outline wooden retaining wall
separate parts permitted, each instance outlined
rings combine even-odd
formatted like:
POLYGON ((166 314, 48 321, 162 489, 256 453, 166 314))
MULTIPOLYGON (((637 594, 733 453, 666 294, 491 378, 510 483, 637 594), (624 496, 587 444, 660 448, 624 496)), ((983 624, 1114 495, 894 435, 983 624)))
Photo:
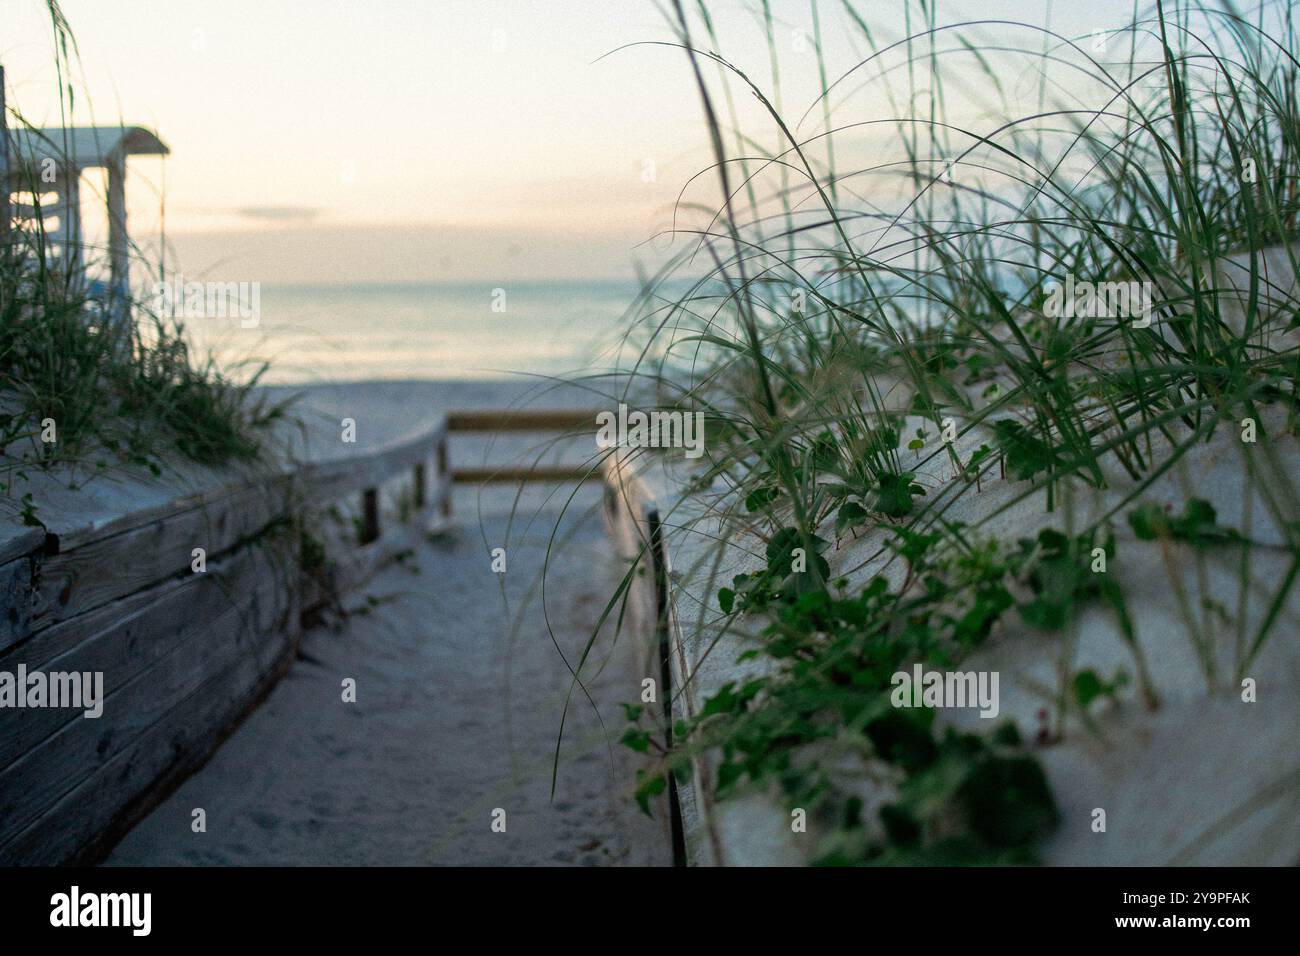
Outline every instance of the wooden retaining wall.
POLYGON ((417 501, 412 523, 446 510, 451 482, 446 470, 446 420, 423 434, 376 451, 176 499, 159 507, 54 535, 35 528, 0 547, 0 672, 95 672, 103 674, 103 712, 97 719, 71 708, 0 709, 0 865, 46 865, 93 862, 202 762, 289 667, 297 651, 303 606, 318 599, 319 584, 301 576, 296 525, 285 517, 328 506, 349 495, 359 495, 363 521, 360 545, 349 558, 344 587, 381 562, 388 542, 382 538, 378 502, 381 485, 410 475, 417 501), (192 571, 193 548, 206 549, 206 571, 192 571))
MULTIPOLYGON (((657 501, 631 456, 611 457, 602 471, 605 488, 604 524, 619 557, 632 565, 633 573, 622 611, 622 624, 644 651, 639 662, 642 674, 656 680, 662 711, 662 729, 670 743, 674 718, 681 718, 685 670, 681 665, 679 625, 672 601, 672 572, 663 517, 657 501)), ((703 830, 691 781, 682 781, 670 776, 668 792, 652 800, 655 815, 663 825, 665 841, 671 846, 675 866, 699 863, 704 849, 693 837, 703 830)))
MULTIPOLYGON (((0 672, 87 672, 103 674, 103 715, 90 719, 74 708, 0 708, 0 865, 51 865, 95 862, 206 759, 287 670, 296 655, 305 611, 361 584, 397 550, 449 515, 452 482, 601 480, 600 468, 452 469, 446 444, 450 432, 552 431, 591 427, 591 412, 568 410, 454 412, 413 437, 370 451, 176 497, 162 504, 60 530, 25 529, 0 542, 0 672), (335 555, 326 576, 303 574, 297 517, 327 513, 349 498, 358 523, 345 555, 335 555), (402 483, 404 524, 385 529, 384 491, 402 483), (192 571, 194 548, 205 549, 206 571, 192 571)), ((656 613, 651 594, 644 625, 653 629, 656 613)))

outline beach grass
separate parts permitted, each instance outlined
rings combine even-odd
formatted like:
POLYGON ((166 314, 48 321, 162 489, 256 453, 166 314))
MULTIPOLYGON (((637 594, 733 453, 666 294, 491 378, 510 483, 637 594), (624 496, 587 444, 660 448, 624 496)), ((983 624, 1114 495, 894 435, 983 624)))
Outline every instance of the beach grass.
MULTIPOLYGON (((262 368, 222 369, 209 357, 195 356, 178 321, 152 314, 144 296, 132 304, 86 280, 89 263, 68 268, 47 256, 46 216, 38 203, 43 190, 36 170, 24 170, 32 181, 17 184, 36 201, 36 215, 8 233, 0 258, 0 481, 7 491, 31 469, 59 469, 81 480, 118 469, 159 474, 177 461, 211 465, 257 462, 263 455, 267 427, 284 416, 284 405, 269 403, 255 391, 262 368)), ((74 33, 56 0, 47 0, 62 109, 71 116, 76 95, 70 81, 77 55, 74 33)), ((134 248, 137 273, 156 273, 159 265, 143 261, 134 248)), ((18 110, 11 110, 10 123, 26 124, 18 110)))
MULTIPOLYGON (((1134 659, 1133 691, 1148 708, 1160 704, 1120 586, 1085 572, 1090 554, 1114 555, 1117 526, 1143 538, 1239 548, 1242 603, 1250 590, 1250 532, 1220 528, 1203 501, 1189 496, 1181 516, 1151 521, 1142 496, 1198 447, 1215 442, 1238 461, 1248 493, 1260 495, 1290 554, 1291 573, 1264 584, 1270 613, 1237 643, 1226 671, 1203 642, 1205 608, 1186 607, 1187 639, 1197 644, 1210 692, 1241 678, 1270 637, 1300 564, 1296 481, 1270 443, 1296 429, 1295 274, 1300 145, 1295 34, 1291 6, 1263 4, 1248 16, 1229 3, 1157 2, 1100 37, 1064 37, 1043 24, 945 21, 934 3, 907 2, 902 36, 885 36, 865 4, 844 3, 839 20, 870 53, 839 77, 815 48, 821 96, 799 114, 783 110, 770 25, 768 81, 755 81, 761 65, 729 59, 705 4, 672 3, 668 17, 698 90, 711 142, 713 198, 683 205, 674 235, 683 250, 645 289, 627 338, 638 381, 667 409, 708 412, 708 461, 691 475, 687 493, 705 514, 676 530, 710 535, 718 551, 755 556, 756 569, 719 588, 712 623, 723 635, 742 625, 762 634, 748 653, 767 661, 769 675, 724 686, 671 738, 646 713, 633 722, 626 741, 656 757, 640 782, 646 796, 704 752, 718 759, 717 795, 774 787, 792 806, 817 807, 833 834, 823 862, 1013 862, 1027 860, 1056 819, 1042 772, 1014 730, 981 737, 941 733, 928 715, 889 708, 889 675, 916 659, 952 667, 1014 617, 1067 643, 1071 622, 1088 603, 1110 607, 1134 659), (845 762, 879 761, 901 777, 901 798, 872 820, 835 768, 845 762), (1059 305, 1066 282, 1149 294, 1146 315, 1059 305), (1004 541, 985 530, 1026 501, 1038 502, 1050 526, 1022 541, 1004 541), (839 540, 874 536, 878 547, 854 568, 830 568, 839 540), (733 123, 737 96, 758 100, 768 128, 740 130, 733 123), (1091 492, 1108 493, 1105 512, 1084 521, 1074 503, 1091 492), (995 481, 1019 489, 984 507, 978 496, 995 481), (987 819, 1027 821, 1023 828, 980 826, 987 819), (875 569, 865 588, 848 580, 867 565, 875 569), (1007 88, 1035 76, 1030 95, 1007 88)), ((1062 664, 1048 741, 1113 686, 1062 664)))

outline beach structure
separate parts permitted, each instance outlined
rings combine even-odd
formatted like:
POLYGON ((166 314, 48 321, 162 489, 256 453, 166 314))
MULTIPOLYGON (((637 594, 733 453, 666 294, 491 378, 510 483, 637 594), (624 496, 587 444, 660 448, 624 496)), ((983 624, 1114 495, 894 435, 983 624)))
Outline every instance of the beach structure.
MULTIPOLYGON (((99 169, 106 170, 106 205, 108 228, 108 276, 86 280, 110 294, 112 301, 124 304, 129 300, 129 239, 125 198, 126 165, 128 157, 138 155, 167 155, 170 149, 153 131, 137 126, 107 126, 9 129, 4 120, 4 103, 0 97, 0 127, 4 134, 0 162, 5 184, 0 212, 0 231, 39 228, 43 231, 47 260, 66 276, 81 276, 86 267, 81 212, 81 180, 84 173, 99 169)), ((0 69, 0 90, 3 86, 3 73, 0 69)))

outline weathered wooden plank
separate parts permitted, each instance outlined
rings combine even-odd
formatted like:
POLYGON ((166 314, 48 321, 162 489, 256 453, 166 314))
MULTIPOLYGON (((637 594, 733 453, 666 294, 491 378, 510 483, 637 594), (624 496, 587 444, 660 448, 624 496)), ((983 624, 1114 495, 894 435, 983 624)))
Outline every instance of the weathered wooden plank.
POLYGON ((66 552, 93 542, 165 520, 175 515, 211 506, 234 495, 251 494, 283 493, 293 479, 294 469, 287 469, 282 472, 268 472, 252 476, 244 474, 230 476, 222 482, 216 474, 208 476, 208 483, 175 492, 150 506, 139 505, 114 513, 108 518, 100 517, 72 525, 53 518, 50 534, 56 552, 66 552))
POLYGON ((33 573, 33 558, 21 557, 0 565, 0 651, 22 640, 30 631, 32 577, 33 573))
MULTIPOLYGON (((0 656, 0 670, 14 673, 21 662, 30 671, 102 672, 106 693, 129 683, 131 679, 176 649, 177 643, 198 622, 214 620, 238 604, 238 597, 252 592, 261 581, 279 579, 280 587, 287 592, 296 586, 296 581, 285 578, 296 570, 277 566, 285 560, 281 550, 266 551, 253 545, 209 566, 207 572, 169 582, 42 631, 26 643, 0 656)), ((83 719, 80 712, 47 708, 11 712, 0 725, 0 772, 67 724, 83 719)), ((264 617, 256 622, 258 628, 270 628, 275 622, 264 617)))
POLYGON ((40 527, 7 527, 0 534, 0 565, 6 564, 18 558, 27 556, 44 548, 46 543, 46 532, 40 527))
MULTIPOLYGON (((183 587, 197 578, 190 576, 177 576, 69 619, 45 628, 29 636, 22 642, 0 650, 0 669, 11 669, 20 660, 32 667, 36 667, 76 647, 83 642, 133 617, 175 589, 183 587)), ((222 558, 209 565, 209 570, 228 566, 222 558)), ((31 598, 29 593, 26 599, 30 605, 31 598)))
POLYGON ((117 750, 29 824, 6 838, 0 849, 0 865, 53 865, 95 862, 137 821, 149 812, 174 786, 201 766, 230 731, 277 680, 292 661, 297 638, 285 632, 259 642, 224 669, 208 677, 125 748, 117 750))
MULTIPOLYGON (((244 538, 257 533, 288 510, 296 494, 307 495, 318 503, 332 501, 356 490, 377 487, 431 458, 445 433, 444 420, 434 428, 371 455, 304 467, 292 482, 287 478, 270 479, 263 485, 227 490, 223 496, 204 495, 200 504, 181 511, 160 508, 136 517, 127 529, 86 542, 54 556, 38 559, 36 582, 26 633, 33 633, 189 570, 194 547, 204 547, 209 558, 217 557, 244 538)), ((9 643, 27 635, 18 631, 9 643)))
POLYGON ((440 516, 444 521, 450 517, 452 508, 453 483, 449 474, 442 477, 439 481, 432 500, 437 507, 440 516))
POLYGON ((63 795, 117 754, 134 747, 134 740, 181 703, 196 687, 240 656, 256 650, 260 643, 278 641, 278 628, 263 626, 265 622, 281 618, 291 603, 273 578, 257 579, 254 589, 236 599, 230 608, 214 620, 164 621, 160 640, 171 640, 174 650, 118 688, 105 688, 104 715, 98 719, 79 719, 68 724, 0 772, 0 845, 44 812, 63 795))
POLYGON ((304 608, 313 609, 325 606, 335 595, 344 595, 360 590, 381 569, 391 563, 399 553, 416 549, 427 534, 445 524, 441 509, 441 493, 429 500, 425 507, 414 512, 405 523, 385 530, 380 538, 370 543, 351 548, 332 558, 328 581, 322 582, 313 580, 306 582, 302 599, 304 608))
POLYGON ((498 432, 558 430, 563 431, 589 429, 594 436, 596 428, 596 411, 581 409, 508 409, 504 410, 467 410, 450 412, 447 417, 447 431, 498 432))
MULTIPOLYGON (((291 485, 309 481, 311 492, 327 501, 354 491, 383 484, 395 476, 398 471, 411 467, 430 456, 446 436, 446 418, 439 418, 434 425, 414 436, 394 443, 375 452, 315 463, 293 463, 276 472, 253 475, 236 475, 222 482, 216 475, 209 478, 218 482, 198 489, 182 490, 149 507, 137 507, 125 513, 108 513, 97 518, 66 526, 55 527, 49 537, 60 551, 76 550, 98 540, 119 535, 193 511, 210 507, 235 495, 280 495, 291 485)), ((39 528, 15 528, 0 536, 0 564, 46 547, 47 532, 39 528)))
POLYGON ((202 547, 210 560, 218 557, 241 541, 261 531, 285 511, 289 501, 275 484, 268 488, 246 488, 187 511, 172 514, 38 561, 29 627, 33 632, 84 613, 173 576, 190 573, 193 549, 202 547))
MULTIPOLYGON (((396 442, 375 452, 318 463, 294 463, 277 473, 237 478, 225 483, 195 491, 184 491, 153 507, 137 509, 105 521, 91 522, 78 527, 58 529, 56 536, 60 552, 74 550, 96 541, 155 524, 185 513, 210 507, 235 495, 281 495, 291 486, 307 482, 309 490, 321 500, 333 500, 350 492, 382 484, 431 454, 446 433, 446 419, 439 419, 434 425, 411 438, 396 442)), ((44 546, 46 534, 40 528, 31 530, 4 543, 0 558, 24 554, 44 546)))
POLYGON ((593 481, 602 480, 601 470, 579 467, 553 466, 534 466, 532 467, 490 467, 453 469, 452 474, 453 481, 459 483, 503 483, 593 481))

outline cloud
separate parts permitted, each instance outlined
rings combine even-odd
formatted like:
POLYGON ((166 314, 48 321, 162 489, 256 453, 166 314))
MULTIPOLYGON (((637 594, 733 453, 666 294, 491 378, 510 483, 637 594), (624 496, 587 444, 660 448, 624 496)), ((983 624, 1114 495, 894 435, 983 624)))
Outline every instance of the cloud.
POLYGON ((300 225, 312 221, 320 215, 321 210, 315 207, 297 206, 259 206, 243 207, 235 210, 236 214, 243 218, 266 222, 292 223, 300 225))

